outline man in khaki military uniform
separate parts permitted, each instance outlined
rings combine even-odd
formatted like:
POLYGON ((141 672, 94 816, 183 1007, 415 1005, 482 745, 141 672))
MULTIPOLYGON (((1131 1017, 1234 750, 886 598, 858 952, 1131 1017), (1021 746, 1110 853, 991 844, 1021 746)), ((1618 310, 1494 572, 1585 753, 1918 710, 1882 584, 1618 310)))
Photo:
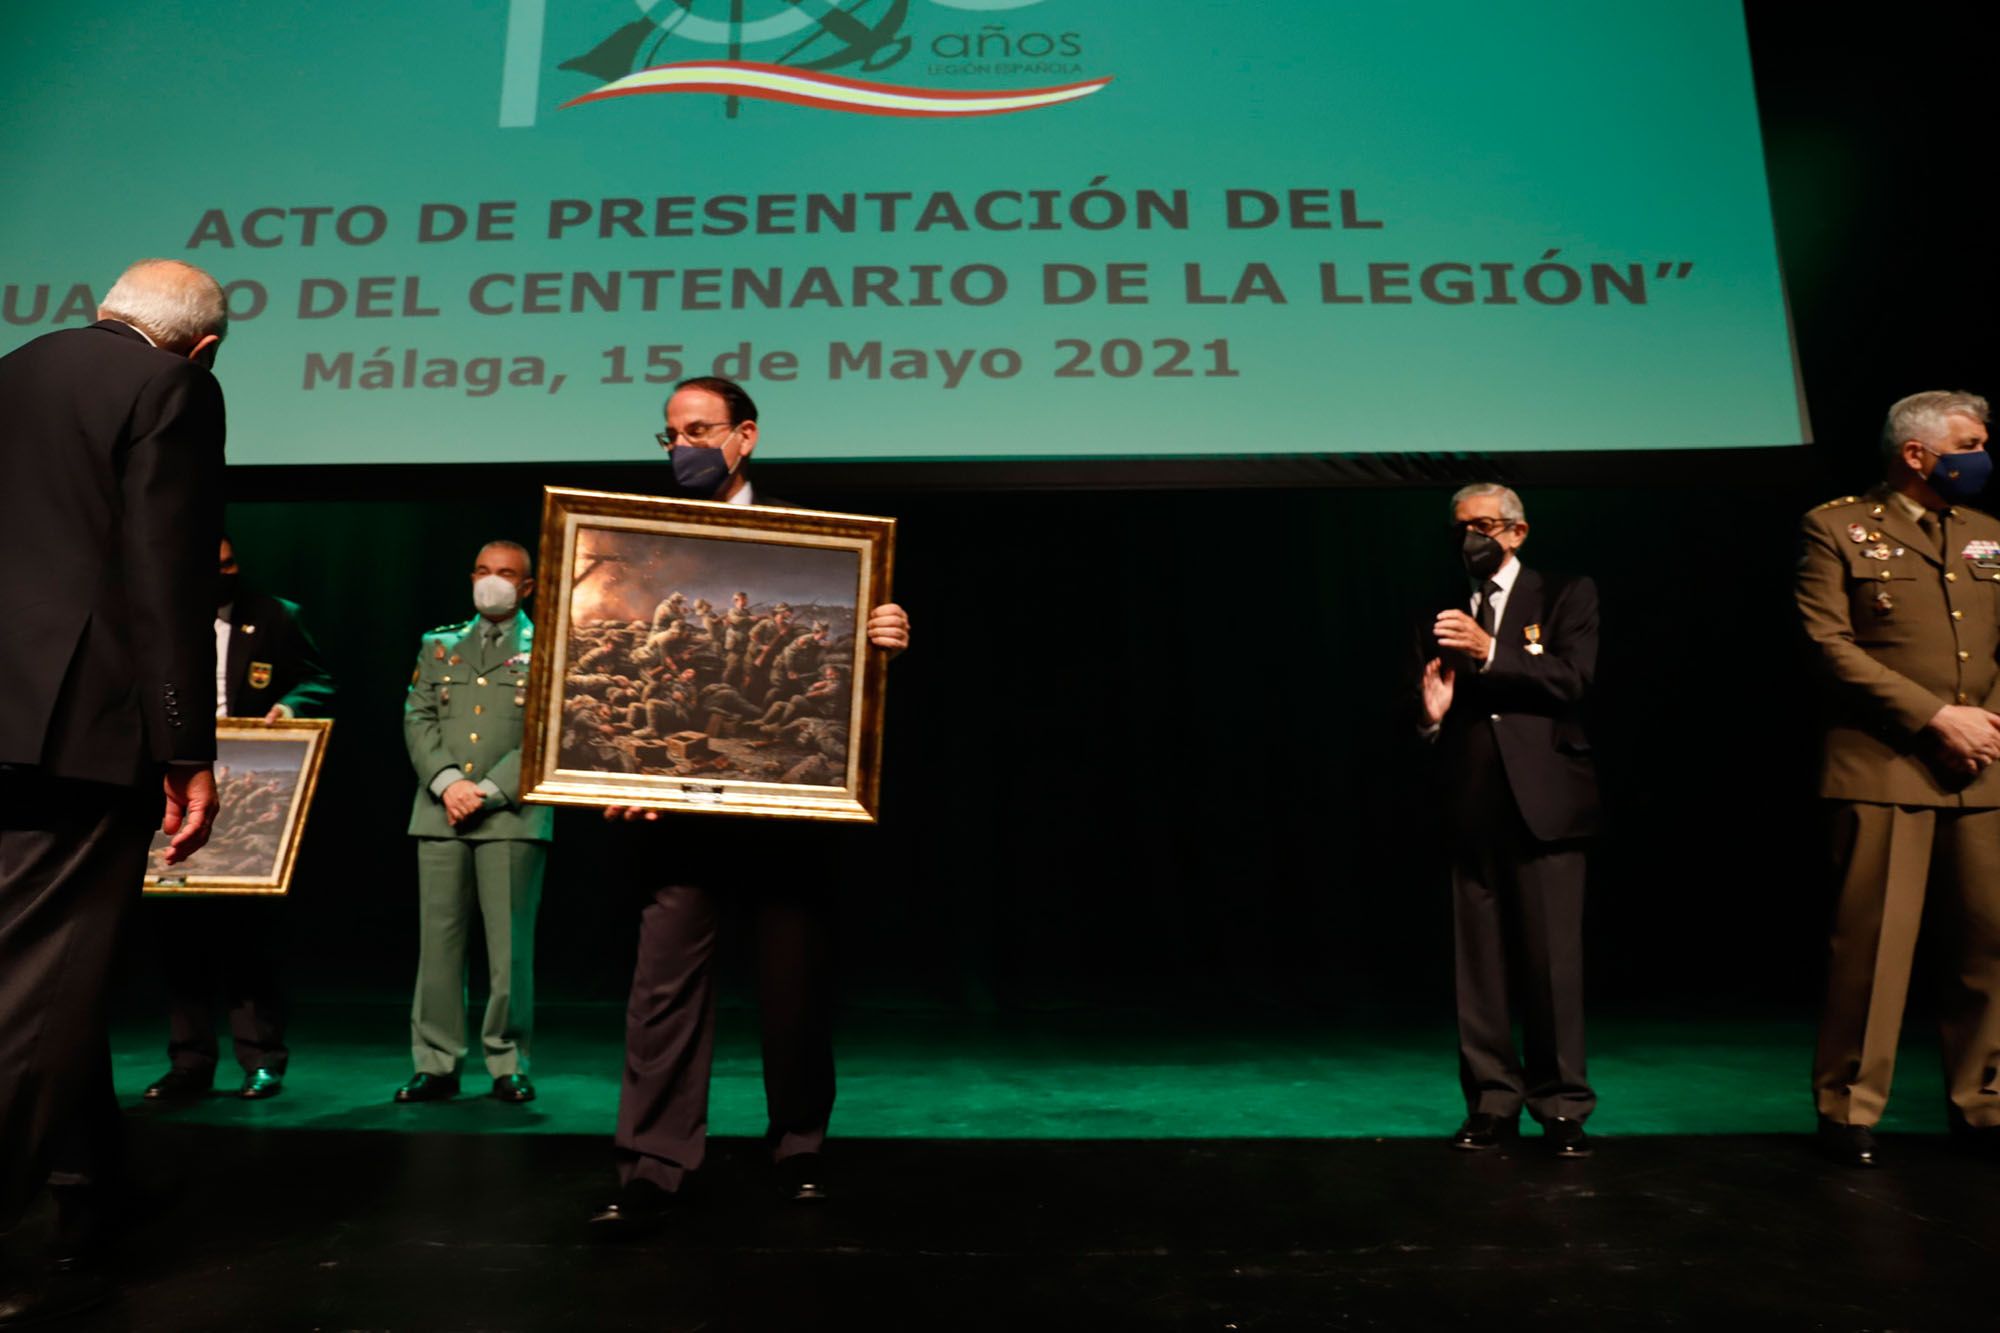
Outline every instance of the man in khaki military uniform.
POLYGON ((1880 1161, 1871 1128, 1885 1111, 1920 918, 1929 885, 1946 896, 1953 931, 1942 1035, 1952 1129, 1982 1147, 2000 1141, 2000 778, 2000 552, 2000 520, 1964 505, 1988 476, 1986 401, 1971 394, 1932 392, 1906 397, 1891 408, 1884 428, 1885 481, 1866 496, 1832 501, 1806 515, 1796 589, 1798 606, 1831 687, 1819 793, 1832 802, 1839 898, 1831 939, 1827 1002, 1815 1054, 1813 1081, 1821 1149, 1838 1162, 1871 1167, 1880 1161))
POLYGON ((394 1095, 398 1102, 439 1100, 456 1095, 465 1053, 465 944, 475 909, 483 922, 489 965, 489 997, 480 1036, 495 1098, 516 1103, 534 1099, 528 1064, 533 1017, 533 937, 554 811, 546 807, 524 807, 519 800, 520 755, 533 627, 520 606, 534 591, 526 548, 503 540, 482 547, 472 574, 475 617, 425 634, 405 706, 405 742, 419 781, 408 832, 419 841, 420 963, 411 1020, 415 1076, 394 1095))

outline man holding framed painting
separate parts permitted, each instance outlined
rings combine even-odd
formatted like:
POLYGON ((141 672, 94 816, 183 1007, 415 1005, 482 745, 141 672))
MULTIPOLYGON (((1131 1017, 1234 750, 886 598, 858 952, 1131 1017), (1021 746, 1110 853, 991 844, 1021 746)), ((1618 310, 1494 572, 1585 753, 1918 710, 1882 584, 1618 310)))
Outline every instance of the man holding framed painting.
POLYGON ((714 949, 726 903, 741 903, 754 915, 768 1123, 766 1141, 782 1198, 803 1202, 825 1197, 820 1156, 834 1099, 830 879, 837 881, 844 837, 821 823, 872 820, 879 755, 883 664, 909 645, 909 617, 888 598, 892 521, 761 506, 745 468, 760 434, 757 407, 740 385, 716 377, 682 382, 668 400, 659 441, 671 461, 677 494, 704 504, 550 491, 544 516, 543 568, 567 573, 554 632, 563 652, 537 661, 523 789, 535 800, 604 806, 606 820, 652 824, 643 860, 660 868, 642 906, 615 1145, 622 1190, 589 1220, 596 1235, 635 1234, 661 1223, 704 1158, 716 1005, 714 949), (762 685, 796 642, 788 670, 828 684, 777 727, 745 684, 762 685), (705 604, 731 610, 679 622, 673 608, 705 604), (705 811, 789 816, 747 826, 705 811), (809 877, 786 873, 804 860, 833 872, 809 877), (660 734, 661 718, 685 718, 682 730, 660 734))

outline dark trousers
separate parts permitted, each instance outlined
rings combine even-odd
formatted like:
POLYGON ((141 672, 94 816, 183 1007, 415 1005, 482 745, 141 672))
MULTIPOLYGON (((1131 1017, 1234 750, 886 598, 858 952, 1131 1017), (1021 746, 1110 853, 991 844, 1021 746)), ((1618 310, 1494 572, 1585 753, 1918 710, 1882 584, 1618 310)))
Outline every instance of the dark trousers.
POLYGON ((1597 1100, 1587 1081, 1582 961, 1585 854, 1579 843, 1545 843, 1534 838, 1523 821, 1487 725, 1481 723, 1462 752, 1451 816, 1456 993, 1462 1087, 1468 1111, 1513 1117, 1525 1106, 1536 1120, 1587 1118, 1597 1100), (1518 1017, 1522 1040, 1518 1054, 1512 1026, 1518 1017))
POLYGON ((832 1026, 831 903, 826 891, 758 884, 739 870, 727 886, 672 884, 657 889, 641 909, 639 943, 626 1020, 627 1044, 615 1141, 621 1180, 644 1179, 673 1191, 704 1159, 716 1014, 716 947, 726 909, 739 906, 754 918, 767 1116, 766 1142, 774 1160, 821 1150, 835 1096, 832 1026))
POLYGON ((115 1105, 110 1102, 110 1062, 104 996, 118 928, 141 891, 150 836, 161 815, 160 791, 56 780, 18 771, 0 774, 0 1228, 12 1222, 56 1170, 58 1183, 75 1183, 104 1173, 117 1154, 115 1105))
POLYGON ((159 899, 148 902, 143 913, 146 931, 159 940, 169 999, 169 1054, 172 1067, 212 1080, 220 1057, 215 1022, 218 997, 226 1005, 236 1061, 247 1072, 263 1068, 283 1075, 289 1055, 284 1038, 287 1019, 274 946, 282 902, 196 898, 159 899))

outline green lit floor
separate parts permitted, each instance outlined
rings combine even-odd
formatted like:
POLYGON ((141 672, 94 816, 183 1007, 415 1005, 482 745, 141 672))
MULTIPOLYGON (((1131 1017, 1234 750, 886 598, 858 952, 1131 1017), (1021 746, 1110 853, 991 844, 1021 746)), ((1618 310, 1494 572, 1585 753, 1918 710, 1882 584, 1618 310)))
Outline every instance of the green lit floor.
MULTIPOLYGON (((841 1030, 835 1133, 855 1138, 1014 1138, 1396 1137, 1447 1134, 1460 1118, 1450 1029, 1375 1030, 1283 1028, 1188 1032, 1158 1020, 1051 1015, 961 1020, 930 1014, 869 1013, 854 1016, 841 1030)), ((257 1104, 219 1095, 168 1114, 194 1121, 266 1127, 438 1132, 608 1134, 614 1118, 621 1058, 622 1012, 614 1007, 548 1007, 542 1018, 532 1069, 540 1099, 521 1108, 471 1094, 449 1104, 395 1106, 389 1095, 409 1074, 406 1019, 393 1007, 304 1010, 293 1023, 293 1064, 282 1096, 257 1104)), ((1605 1022, 1592 1029, 1592 1075, 1602 1101, 1591 1128, 1605 1135, 1803 1132, 1813 1123, 1806 1087, 1812 1028, 1803 1021, 1605 1022)), ((761 1134, 763 1115, 754 1013, 723 1013, 711 1108, 711 1129, 720 1136, 761 1134)), ((1884 1128, 1912 1133, 1944 1129, 1935 1044, 1914 1030, 1904 1044, 1902 1087, 1884 1128)), ((165 1068, 164 1030, 125 1023, 114 1034, 115 1080, 121 1099, 129 1103, 165 1068)), ((233 1091, 237 1077, 225 1037, 221 1086, 233 1091)), ((467 1094, 483 1093, 488 1080, 476 1066, 465 1082, 467 1094)))

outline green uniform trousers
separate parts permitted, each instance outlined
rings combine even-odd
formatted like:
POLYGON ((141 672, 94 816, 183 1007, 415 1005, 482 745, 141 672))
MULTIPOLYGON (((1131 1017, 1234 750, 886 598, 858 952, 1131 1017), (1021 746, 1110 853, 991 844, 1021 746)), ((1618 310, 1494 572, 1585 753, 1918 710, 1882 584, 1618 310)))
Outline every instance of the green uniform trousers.
POLYGON ((1838 803, 1834 808, 1834 855, 1841 882, 1830 947, 1827 1001, 1814 1060, 1813 1085, 1817 1111, 1835 1122, 1868 1126, 1879 1122, 1887 1103, 1926 890, 1933 889, 1932 926, 1948 936, 1939 954, 1942 970, 1941 1039, 1950 1117, 1970 1127, 2000 1126, 2000 846, 2000 809, 1838 803))
POLYGON ((466 1055, 465 1019, 467 1002, 466 944, 475 908, 483 923, 488 962, 489 992, 481 1033, 485 1064, 493 1078, 528 1073, 533 1016, 533 957, 535 924, 547 853, 547 843, 512 839, 479 840, 419 838, 420 960, 411 1020, 413 1062, 417 1073, 456 1075, 466 1055))

